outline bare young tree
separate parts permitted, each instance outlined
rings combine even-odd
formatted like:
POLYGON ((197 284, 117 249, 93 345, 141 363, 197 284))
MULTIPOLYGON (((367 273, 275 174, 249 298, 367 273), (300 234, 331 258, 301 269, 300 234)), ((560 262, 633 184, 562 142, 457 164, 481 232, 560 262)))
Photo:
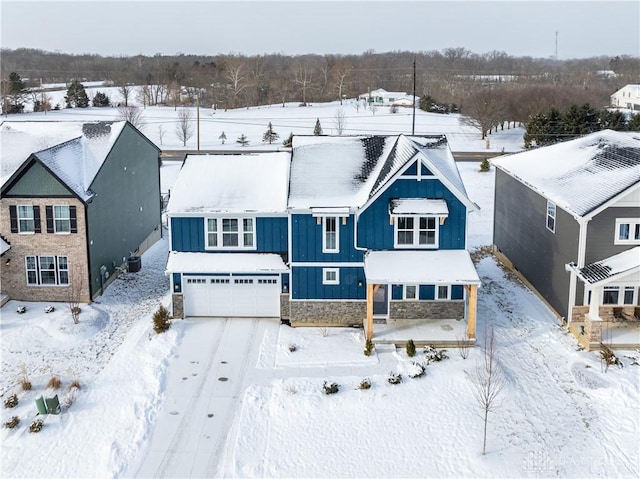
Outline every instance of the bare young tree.
POLYGON ((159 124, 158 127, 158 132, 159 142, 162 147, 163 142, 163 138, 166 131, 165 132, 164 128, 162 124, 159 124))
POLYGON ((133 87, 123 82, 122 84, 118 86, 118 90, 117 90, 119 94, 122 99, 122 104, 126 107, 128 106, 129 100, 133 94, 133 87))
POLYGON ((193 133, 193 123, 192 125, 193 115, 191 109, 185 108, 181 108, 178 112, 178 122, 176 126, 176 133, 180 141, 182 141, 184 147, 186 146, 186 142, 192 137, 193 133))
POLYGON ((341 108, 338 108, 335 113, 334 116, 336 130, 338 135, 341 137, 345 129, 346 123, 345 111, 341 108))
POLYGON ((131 106, 121 106, 117 109, 120 120, 127 121, 135 127, 141 131, 144 127, 144 123, 142 119, 142 111, 139 107, 131 106))
POLYGON ((311 87, 312 83, 312 75, 309 69, 304 67, 300 65, 295 72, 295 83, 299 86, 302 96, 302 106, 307 106, 307 94, 311 87))
POLYGON ((244 61, 240 58, 234 58, 228 62, 226 70, 226 76, 230 83, 232 95, 232 99, 231 108, 236 108, 238 99, 240 95, 245 89, 247 87, 247 83, 245 79, 243 67, 244 67, 244 61))
POLYGON ((469 378, 473 393, 473 395, 481 409, 483 421, 483 448, 482 455, 486 454, 487 432, 488 419, 489 413, 495 411, 500 405, 499 397, 501 393, 506 386, 506 379, 503 372, 498 363, 494 329, 492 328, 488 331, 484 330, 483 351, 482 349, 483 356, 482 361, 477 365, 475 370, 469 378))
POLYGON ((462 112, 465 116, 460 120, 465 124, 477 128, 481 131, 482 139, 485 139, 487 132, 504 118, 505 104, 503 97, 498 91, 483 88, 474 93, 467 98, 464 103, 462 112))
POLYGON ((67 303, 74 324, 79 324, 79 316, 81 312, 80 304, 81 302, 82 276, 78 267, 72 267, 71 276, 69 279, 67 303))

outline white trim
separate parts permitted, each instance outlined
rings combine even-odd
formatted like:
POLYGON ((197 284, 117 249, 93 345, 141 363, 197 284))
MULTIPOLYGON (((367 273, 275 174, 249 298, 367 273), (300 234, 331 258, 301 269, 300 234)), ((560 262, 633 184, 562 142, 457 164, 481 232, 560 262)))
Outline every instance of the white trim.
POLYGON ((556 203, 548 199, 547 200, 546 204, 545 225, 546 229, 555 234, 556 229, 557 215, 557 207, 556 203), (550 218, 553 220, 553 228, 549 227, 550 218), (551 208, 553 210, 553 214, 549 213, 551 208))
POLYGON ((203 218, 204 224, 204 246, 206 251, 255 251, 257 248, 256 218, 247 216, 222 216, 218 217, 212 216, 206 216, 203 218), (238 230, 234 232, 225 232, 223 229, 223 220, 237 220, 238 230), (237 235, 238 241, 238 246, 223 246, 225 234, 229 235, 233 234, 237 235), (248 246, 244 245, 244 234, 252 234, 253 238, 252 245, 248 246), (216 235, 217 246, 209 246, 209 233, 216 235), (216 220, 216 231, 209 231, 208 226, 209 220, 216 220), (252 231, 245 231, 244 220, 251 220, 252 224, 252 231))
POLYGON ((391 215, 394 220, 394 249, 417 249, 438 249, 439 245, 439 237, 440 217, 431 215, 391 215), (400 220, 402 218, 413 218, 413 226, 411 230, 407 229, 403 229, 404 232, 412 231, 413 239, 412 243, 408 244, 400 244, 398 241, 398 232, 400 220), (434 231, 434 244, 420 244, 420 232, 422 231, 429 232, 434 231), (429 219, 433 219, 435 225, 434 229, 427 228, 422 230, 420 227, 420 220, 424 218, 427 220, 427 227, 429 219))
POLYGON ((323 268, 322 271, 322 284, 325 285, 339 285, 340 283, 340 269, 338 268, 323 268), (327 274, 330 273, 335 273, 335 279, 327 279, 327 274))
MULTIPOLYGON (((449 301, 451 300, 452 286, 451 284, 435 284, 434 299, 436 301, 449 301), (439 288, 442 288, 440 287, 446 288, 446 297, 442 298, 443 297, 439 297, 439 288)), ((463 298, 461 299, 464 299, 464 287, 463 290, 463 298)))
POLYGON ((311 207, 310 209, 313 217, 326 216, 337 216, 341 217, 350 215, 350 207, 311 207))
POLYGON ((639 182, 632 185, 623 191, 613 196, 608 200, 587 214, 586 214, 580 219, 588 221, 603 211, 611 206, 621 198, 627 195, 633 191, 640 188, 640 182, 639 182))
POLYGON ((289 265, 291 267, 337 267, 341 268, 346 267, 364 267, 364 262, 311 262, 290 262, 289 265))
POLYGON ((71 283, 69 260, 68 255, 62 255, 44 254, 40 255, 32 254, 24 256, 25 278, 27 287, 68 287, 71 283), (53 269, 41 269, 41 258, 45 257, 50 257, 54 259, 53 269), (55 282, 43 284, 41 275, 43 271, 48 272, 53 271, 55 282), (35 258, 35 269, 27 269, 27 262, 28 258, 35 258), (67 271, 67 283, 60 283, 60 271, 67 271), (29 279, 28 275, 29 271, 35 272, 36 278, 36 283, 29 283, 29 279), (60 259, 62 257, 66 258, 66 269, 60 269, 60 259))
POLYGON ((616 218, 615 222, 614 239, 614 244, 619 245, 635 245, 640 244, 640 239, 635 239, 635 235, 636 229, 640 229, 640 218, 616 218), (628 233, 629 239, 620 239, 620 226, 624 224, 629 226, 628 233))
MULTIPOLYGON (((52 205, 53 224, 53 228, 54 234, 71 234, 71 224, 70 205, 56 205, 52 205), (62 221, 66 220, 68 223, 68 231, 57 231, 57 227, 56 222, 57 221, 56 214, 56 207, 67 207, 67 217, 59 219, 58 221, 62 221)), ((46 209, 45 214, 46 216, 46 209)))
POLYGON ((35 234, 35 214, 34 205, 30 204, 16 204, 16 215, 18 231, 19 234, 35 234), (24 221, 28 221, 30 220, 33 224, 33 230, 28 230, 22 231, 21 224, 20 225, 21 220, 24 221), (27 207, 31 209, 31 217, 27 217, 21 218, 20 212, 20 208, 24 208, 27 207))
POLYGON ((340 228, 340 221, 338 216, 322 216, 322 253, 329 253, 334 254, 340 252, 340 236, 339 232, 340 228), (330 219, 334 221, 335 231, 334 230, 335 238, 335 248, 327 248, 327 221, 330 219))

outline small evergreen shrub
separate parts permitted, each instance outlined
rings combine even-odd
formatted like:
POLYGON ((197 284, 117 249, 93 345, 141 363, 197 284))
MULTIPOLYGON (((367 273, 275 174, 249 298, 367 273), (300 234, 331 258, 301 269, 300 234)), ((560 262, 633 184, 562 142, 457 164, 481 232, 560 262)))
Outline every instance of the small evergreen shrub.
POLYGON ((487 158, 485 157, 482 161, 480 165, 480 171, 482 172, 486 172, 490 171, 490 164, 487 158))
POLYGON ((387 382, 394 385, 399 384, 402 382, 402 375, 399 373, 390 372, 387 377, 387 382))
POLYGON ((7 408, 12 408, 18 405, 18 398, 16 394, 13 394, 7 398, 4 402, 4 407, 7 408))
POLYGON ((19 314, 24 314, 26 311, 26 307, 27 306, 21 305, 17 307, 16 312, 19 314))
POLYGON ((293 352, 297 351, 297 345, 292 343, 288 347, 289 352, 293 352))
POLYGON ((5 428, 12 429, 16 427, 19 424, 20 420, 18 416, 13 416, 10 420, 5 422, 4 425, 5 428))
POLYGON ((325 381, 323 385, 323 389, 324 393, 328 395, 337 393, 339 390, 339 385, 336 383, 332 383, 330 384, 325 381))
POLYGON ((417 362, 413 362, 411 366, 408 369, 407 373, 410 378, 415 378, 423 376, 425 373, 425 365, 422 364, 417 362))
POLYGON ((434 362, 438 362, 448 358, 448 356, 445 349, 438 351, 432 346, 426 346, 424 349, 424 353, 427 360, 427 364, 434 362))
POLYGON ((373 343, 371 339, 367 339, 365 343, 365 347, 364 352, 365 356, 370 356, 372 352, 374 347, 373 343))
POLYGON ((416 348, 414 343, 412 339, 409 339, 406 343, 406 352, 408 357, 414 357, 416 353, 416 348))
POLYGON ((365 378, 358 384, 357 389, 363 390, 367 390, 371 388, 371 381, 369 378, 365 378))
POLYGON ((29 430, 32 433, 36 433, 41 431, 44 425, 44 421, 41 419, 37 419, 30 425, 29 430))
POLYGON ((55 311, 55 308, 53 306, 49 305, 44 310, 45 313, 51 313, 55 311))
POLYGON ((171 324, 171 319, 168 310, 161 304, 158 309, 153 316, 153 321, 154 325, 153 327, 154 331, 158 334, 165 332, 170 328, 171 324))

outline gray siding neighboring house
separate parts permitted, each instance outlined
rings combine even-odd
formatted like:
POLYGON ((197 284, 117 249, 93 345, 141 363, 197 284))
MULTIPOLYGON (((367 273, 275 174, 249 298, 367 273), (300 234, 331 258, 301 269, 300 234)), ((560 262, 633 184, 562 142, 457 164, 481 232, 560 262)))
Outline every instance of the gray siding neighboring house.
POLYGON ((627 318, 640 316, 640 283, 635 258, 640 262, 640 145, 640 135, 605 130, 577 139, 500 158, 493 161, 496 171, 494 232, 494 251, 503 262, 517 271, 523 278, 569 325, 573 322, 586 325, 586 342, 593 344, 601 339, 601 321, 619 320, 623 309, 627 318), (587 273, 596 268, 610 268, 610 263, 616 265, 621 257, 631 265, 596 281, 587 273))

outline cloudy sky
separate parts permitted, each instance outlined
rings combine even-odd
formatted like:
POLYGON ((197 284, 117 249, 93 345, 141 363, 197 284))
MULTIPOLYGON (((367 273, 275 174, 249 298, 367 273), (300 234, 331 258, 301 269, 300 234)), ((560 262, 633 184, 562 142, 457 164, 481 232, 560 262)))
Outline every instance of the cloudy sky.
POLYGON ((1 47, 6 48, 36 48, 67 53, 93 53, 102 55, 171 54, 221 54, 236 53, 248 55, 271 53, 289 54, 324 53, 359 54, 371 49, 377 52, 442 50, 449 47, 462 47, 477 53, 499 50, 515 56, 550 57, 555 54, 557 30, 558 57, 562 59, 622 55, 640 56, 640 1, 516 0, 491 1, 433 0, 396 1, 354 0, 344 1, 308 0, 284 1, 222 1, 104 0, 62 1, 0 0, 1 16, 1 47))

